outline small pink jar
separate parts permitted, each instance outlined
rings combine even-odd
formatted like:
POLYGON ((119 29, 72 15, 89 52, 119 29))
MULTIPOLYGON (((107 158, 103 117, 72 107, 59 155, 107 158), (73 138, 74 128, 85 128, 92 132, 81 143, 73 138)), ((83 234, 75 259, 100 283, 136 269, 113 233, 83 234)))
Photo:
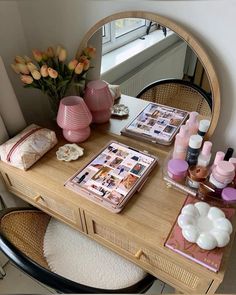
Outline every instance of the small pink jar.
POLYGON ((168 170, 167 171, 169 177, 174 180, 178 182, 181 182, 185 180, 187 173, 189 165, 188 164, 185 160, 179 159, 172 159, 170 160, 169 161, 167 167, 168 170))
POLYGON ((219 161, 217 165, 213 168, 212 172, 212 176, 213 176, 215 180, 223 184, 227 184, 226 185, 233 181, 233 180, 235 176, 235 168, 233 164, 227 161, 219 161))

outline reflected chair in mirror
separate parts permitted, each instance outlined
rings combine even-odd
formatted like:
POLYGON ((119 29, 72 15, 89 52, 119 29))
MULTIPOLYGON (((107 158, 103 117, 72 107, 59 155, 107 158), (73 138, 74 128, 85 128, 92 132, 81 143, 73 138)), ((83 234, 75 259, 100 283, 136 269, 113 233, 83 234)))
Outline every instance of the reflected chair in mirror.
POLYGON ((65 224, 58 221, 45 213, 34 208, 14 208, 1 211, 0 218, 0 248, 3 252, 12 262, 26 273, 40 282, 48 286, 61 293, 144 293, 150 288, 155 279, 152 275, 146 273, 141 269, 132 263, 94 241, 65 224), (80 261, 76 267, 78 271, 76 275, 83 276, 82 282, 77 279, 76 281, 64 276, 62 268, 66 269, 67 273, 74 269, 72 264, 76 264, 76 261, 80 261), (76 245, 75 251, 71 252, 71 248, 64 248, 74 243, 80 241, 76 245), (52 270, 58 262, 54 259, 60 260, 60 269, 56 272, 52 270), (45 239, 51 243, 52 253, 45 242, 45 239), (62 247, 63 254, 58 252, 62 247), (95 250, 96 254, 88 252, 95 250), (52 238, 56 236, 57 242, 52 238), (100 286, 105 284, 106 288, 100 286), (49 251, 46 255, 44 251, 49 251), (86 262, 86 257, 90 258, 86 262), (63 227, 66 231, 62 232, 63 227), (64 235, 70 233, 70 235, 64 235))
POLYGON ((190 82, 178 79, 165 79, 163 80, 155 81, 144 88, 138 93, 137 98, 165 105, 189 111, 196 111, 202 116, 210 119, 212 114, 212 100, 211 95, 198 86, 190 82))

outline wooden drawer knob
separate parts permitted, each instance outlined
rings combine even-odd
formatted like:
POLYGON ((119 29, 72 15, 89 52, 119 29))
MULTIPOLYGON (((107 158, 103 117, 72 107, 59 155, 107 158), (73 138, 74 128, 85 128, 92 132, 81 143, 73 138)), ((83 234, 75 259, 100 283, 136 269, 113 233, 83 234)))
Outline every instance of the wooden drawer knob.
POLYGON ((44 201, 43 197, 40 195, 36 195, 38 196, 34 197, 34 201, 37 202, 40 200, 44 201))
POLYGON ((136 252, 135 257, 135 258, 140 259, 140 258, 144 252, 142 251, 144 250, 140 249, 136 252))

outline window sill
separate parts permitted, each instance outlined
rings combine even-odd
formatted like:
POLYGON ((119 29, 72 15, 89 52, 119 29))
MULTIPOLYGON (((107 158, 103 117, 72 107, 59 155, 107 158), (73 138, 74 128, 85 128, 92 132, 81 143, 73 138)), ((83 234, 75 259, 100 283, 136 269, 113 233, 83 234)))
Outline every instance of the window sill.
MULTIPOLYGON (((101 70, 101 74, 103 78, 107 76, 110 76, 109 82, 112 82, 120 77, 111 77, 110 75, 112 70, 116 68, 122 67, 129 60, 129 71, 140 65, 146 61, 159 53, 181 39, 173 32, 169 30, 167 37, 164 37, 162 31, 155 31, 144 37, 146 39, 138 39, 125 45, 102 56, 101 70)), ((125 67, 127 73, 127 64, 125 67)))

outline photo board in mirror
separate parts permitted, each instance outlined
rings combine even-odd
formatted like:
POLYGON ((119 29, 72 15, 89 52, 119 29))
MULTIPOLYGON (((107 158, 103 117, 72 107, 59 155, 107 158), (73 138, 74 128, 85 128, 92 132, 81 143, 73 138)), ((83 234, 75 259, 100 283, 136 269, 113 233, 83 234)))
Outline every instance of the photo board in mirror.
POLYGON ((165 104, 175 107, 183 108, 189 111, 199 111, 202 117, 206 117, 211 119, 211 124, 206 136, 208 138, 213 134, 218 120, 220 109, 220 96, 218 79, 212 63, 209 57, 201 44, 189 33, 183 28, 174 22, 164 17, 148 12, 130 12, 118 13, 105 18, 94 25, 87 33, 81 43, 78 51, 78 55, 84 46, 90 45, 96 47, 97 53, 93 71, 89 79, 100 78, 112 84, 119 84, 122 93, 130 96, 165 104), (162 80, 162 81, 155 90, 150 92, 155 96, 155 99, 143 95, 142 89, 153 83, 162 80), (174 79, 174 85, 170 84, 169 79, 174 79), (169 97, 164 99, 164 95, 169 97))

